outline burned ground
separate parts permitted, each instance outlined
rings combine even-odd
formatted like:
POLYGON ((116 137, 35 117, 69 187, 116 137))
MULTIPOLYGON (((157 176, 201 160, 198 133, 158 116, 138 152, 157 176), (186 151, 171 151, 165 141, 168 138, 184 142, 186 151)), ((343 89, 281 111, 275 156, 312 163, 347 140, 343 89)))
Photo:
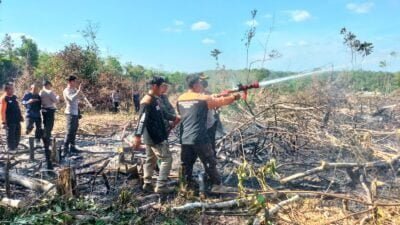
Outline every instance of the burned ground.
MULTIPOLYGON (((9 198, 19 200, 23 203, 19 209, 3 208, 2 223, 25 224, 57 223, 74 224, 199 224, 242 224, 247 223, 262 224, 266 221, 277 224, 399 224, 400 193, 398 176, 399 162, 399 93, 388 95, 369 92, 346 92, 331 85, 318 85, 293 95, 278 95, 263 89, 251 96, 248 103, 252 108, 253 114, 248 111, 245 104, 241 103, 222 110, 221 117, 227 132, 217 141, 217 154, 224 183, 239 188, 237 193, 209 193, 206 185, 204 194, 183 192, 177 187, 177 194, 165 196, 141 192, 141 163, 144 157, 144 150, 133 152, 121 140, 126 121, 134 121, 133 117, 87 115, 83 120, 78 141, 83 151, 70 159, 61 161, 56 168, 57 173, 66 168, 72 168, 77 197, 73 197, 75 192, 63 197, 35 188, 27 188, 11 179, 11 192, 9 198), (121 148, 124 156, 121 160, 121 148)), ((47 176, 44 170, 42 148, 35 150, 35 160, 30 160, 28 142, 26 138, 18 151, 10 153, 11 163, 10 176, 17 174, 30 179, 35 178, 49 181, 50 185, 57 184, 58 176, 47 176)), ((179 186, 179 146, 173 133, 170 142, 174 155, 174 167, 170 177, 170 186, 179 186)), ((202 187, 201 166, 199 162, 195 175, 202 187)), ((62 126, 55 133, 58 143, 62 141, 62 126)), ((2 175, 1 195, 6 196, 2 175)), ((2 154, 2 162, 4 166, 7 154, 2 154)), ((125 134, 131 132, 128 125, 125 134)))

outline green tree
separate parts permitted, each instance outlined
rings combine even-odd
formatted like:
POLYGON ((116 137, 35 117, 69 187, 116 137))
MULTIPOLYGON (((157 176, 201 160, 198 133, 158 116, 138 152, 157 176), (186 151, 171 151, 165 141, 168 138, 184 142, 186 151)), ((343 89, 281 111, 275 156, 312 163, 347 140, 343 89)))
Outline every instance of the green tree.
POLYGON ((8 56, 8 59, 13 60, 15 55, 14 52, 14 42, 9 34, 5 34, 5 35, 1 43, 0 50, 3 53, 7 56, 8 56))
POLYGON ((126 76, 130 77, 136 82, 145 78, 145 69, 143 66, 139 65, 134 66, 131 62, 128 62, 125 66, 124 65, 125 69, 126 76))
POLYGON ((210 54, 215 60, 216 62, 216 67, 218 70, 219 66, 219 56, 222 52, 218 49, 215 49, 211 51, 210 54))
POLYGON ((63 61, 63 72, 66 76, 72 73, 78 74, 92 83, 96 81, 100 65, 100 61, 98 56, 95 52, 90 49, 84 49, 80 46, 74 43, 73 43, 63 48, 65 49, 60 52, 56 55, 63 61))
POLYGON ((369 55, 373 52, 374 47, 372 43, 364 41, 365 42, 360 41, 355 34, 350 31, 348 31, 345 27, 340 30, 340 34, 344 35, 343 36, 343 43, 350 49, 351 53, 351 63, 354 65, 357 61, 357 54, 361 55, 362 59, 363 58, 369 55))
POLYGON ((119 62, 118 58, 110 56, 108 56, 105 60, 105 62, 103 68, 104 71, 107 72, 117 75, 122 75, 123 71, 123 69, 120 62, 119 62))
POLYGON ((186 78, 187 74, 179 72, 175 72, 167 74, 166 73, 166 77, 171 84, 172 86, 172 91, 175 92, 182 92, 185 90, 186 78))
POLYGON ((1 85, 6 82, 15 79, 20 72, 20 70, 18 64, 18 59, 15 55, 14 43, 10 35, 6 34, 0 45, 0 85, 1 85))
POLYGON ((21 35, 21 39, 22 43, 20 47, 17 50, 18 55, 22 57, 26 66, 27 69, 30 70, 36 67, 37 67, 38 63, 39 56, 39 52, 37 44, 31 39, 21 35))
POLYGON ((38 78, 42 78, 51 79, 55 78, 56 75, 62 71, 63 62, 54 54, 45 52, 40 52, 39 55, 38 64, 35 70, 35 76, 38 78))
POLYGON ((255 80, 258 81, 262 81, 268 77, 270 76, 271 72, 269 70, 262 68, 260 69, 256 69, 252 70, 252 74, 253 74, 255 80))

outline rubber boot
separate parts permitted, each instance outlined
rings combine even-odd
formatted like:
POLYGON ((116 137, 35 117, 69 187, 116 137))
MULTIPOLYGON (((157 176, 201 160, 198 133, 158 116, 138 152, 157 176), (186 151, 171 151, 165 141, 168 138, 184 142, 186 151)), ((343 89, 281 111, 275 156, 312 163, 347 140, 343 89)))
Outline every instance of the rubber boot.
POLYGON ((149 183, 145 183, 142 187, 143 191, 146 193, 151 193, 155 190, 153 190, 153 185, 149 183))
POLYGON ((166 194, 172 193, 175 192, 175 188, 174 187, 162 186, 157 185, 155 189, 155 193, 166 194))
POLYGON ((70 152, 73 154, 77 154, 81 151, 74 145, 71 145, 70 148, 70 152))
POLYGON ((45 146, 45 155, 47 167, 48 170, 53 170, 53 166, 51 160, 51 153, 49 147, 50 146, 45 146))

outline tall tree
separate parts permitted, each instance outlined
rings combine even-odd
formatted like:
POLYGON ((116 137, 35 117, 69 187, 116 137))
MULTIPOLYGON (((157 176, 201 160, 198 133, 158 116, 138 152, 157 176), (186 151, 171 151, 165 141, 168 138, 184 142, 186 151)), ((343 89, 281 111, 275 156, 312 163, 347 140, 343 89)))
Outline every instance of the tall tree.
POLYGON ((112 56, 108 56, 105 60, 104 66, 104 70, 107 72, 116 74, 117 75, 122 75, 123 71, 121 64, 117 58, 112 56))
POLYGON ((210 54, 215 60, 216 62, 216 67, 218 70, 219 66, 219 56, 222 52, 218 49, 215 49, 211 51, 210 54))
POLYGON ((350 31, 348 31, 345 27, 340 30, 340 34, 344 35, 343 36, 343 43, 350 49, 351 53, 351 62, 353 66, 357 61, 357 54, 361 55, 362 58, 364 58, 372 53, 374 48, 373 43, 368 42, 364 41, 365 42, 360 41, 355 34, 350 31))
POLYGON ((39 51, 36 43, 30 38, 24 37, 26 36, 21 36, 22 45, 18 48, 17 49, 18 55, 22 57, 24 59, 26 67, 30 70, 36 67, 37 67, 38 63, 39 55, 39 51))
POLYGON ((14 41, 13 41, 11 36, 7 33, 4 37, 1 43, 0 50, 0 52, 4 52, 4 54, 6 54, 10 60, 13 60, 14 54, 13 47, 14 49, 14 41))

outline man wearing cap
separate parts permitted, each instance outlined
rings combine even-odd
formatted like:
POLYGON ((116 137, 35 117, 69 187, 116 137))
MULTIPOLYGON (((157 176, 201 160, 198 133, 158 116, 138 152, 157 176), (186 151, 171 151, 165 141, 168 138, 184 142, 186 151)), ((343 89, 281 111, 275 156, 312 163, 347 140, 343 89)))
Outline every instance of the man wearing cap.
POLYGON ((55 94, 52 90, 52 85, 50 81, 45 80, 43 83, 43 87, 39 94, 41 98, 42 110, 43 124, 44 126, 43 139, 45 154, 46 161, 47 165, 47 169, 53 169, 52 163, 50 157, 50 149, 49 149, 51 141, 51 135, 54 124, 56 107, 56 102, 57 104, 59 100, 59 96, 55 94))
POLYGON ((0 105, 1 119, 2 127, 6 130, 6 134, 7 146, 8 150, 16 150, 18 146, 20 141, 21 131, 21 126, 20 122, 24 120, 23 119, 17 98, 14 94, 14 88, 12 83, 8 83, 4 85, 4 94, 0 98, 0 105))
POLYGON ((149 192, 153 190, 152 181, 152 177, 157 160, 160 162, 160 169, 156 184, 155 193, 168 193, 174 191, 166 185, 172 165, 172 155, 169 149, 167 131, 165 127, 163 114, 161 110, 159 97, 161 94, 161 86, 165 83, 165 79, 161 77, 156 76, 149 82, 150 88, 148 93, 142 98, 139 113, 139 120, 136 128, 133 146, 137 150, 141 144, 141 138, 143 135, 143 141, 146 146, 146 158, 144 166, 144 182, 143 189, 145 192, 149 192))
POLYGON ((76 135, 79 125, 79 99, 81 92, 81 85, 78 86, 77 79, 75 76, 69 76, 67 79, 68 85, 67 83, 67 88, 64 89, 63 94, 64 99, 66 104, 65 112, 66 116, 66 130, 67 130, 64 141, 64 150, 63 148, 65 154, 70 155, 78 152, 75 145, 76 135))
POLYGON ((40 140, 42 137, 41 112, 40 114, 41 106, 41 99, 39 93, 39 89, 36 84, 32 84, 30 87, 30 91, 23 96, 22 103, 25 106, 26 110, 26 134, 29 135, 35 126, 35 136, 36 142, 40 142, 40 140))
POLYGON ((215 153, 212 149, 209 137, 207 133, 207 116, 209 110, 233 103, 236 100, 240 99, 240 94, 236 94, 223 97, 217 97, 213 98, 209 95, 202 94, 203 89, 200 74, 194 74, 188 76, 186 80, 189 90, 178 98, 178 112, 181 116, 180 136, 181 148, 181 159, 183 176, 189 187, 193 185, 192 176, 193 166, 197 158, 199 157, 203 164, 206 172, 210 178, 213 185, 211 191, 214 192, 226 192, 234 189, 221 185, 221 180, 220 175, 216 167, 217 162, 215 153))

